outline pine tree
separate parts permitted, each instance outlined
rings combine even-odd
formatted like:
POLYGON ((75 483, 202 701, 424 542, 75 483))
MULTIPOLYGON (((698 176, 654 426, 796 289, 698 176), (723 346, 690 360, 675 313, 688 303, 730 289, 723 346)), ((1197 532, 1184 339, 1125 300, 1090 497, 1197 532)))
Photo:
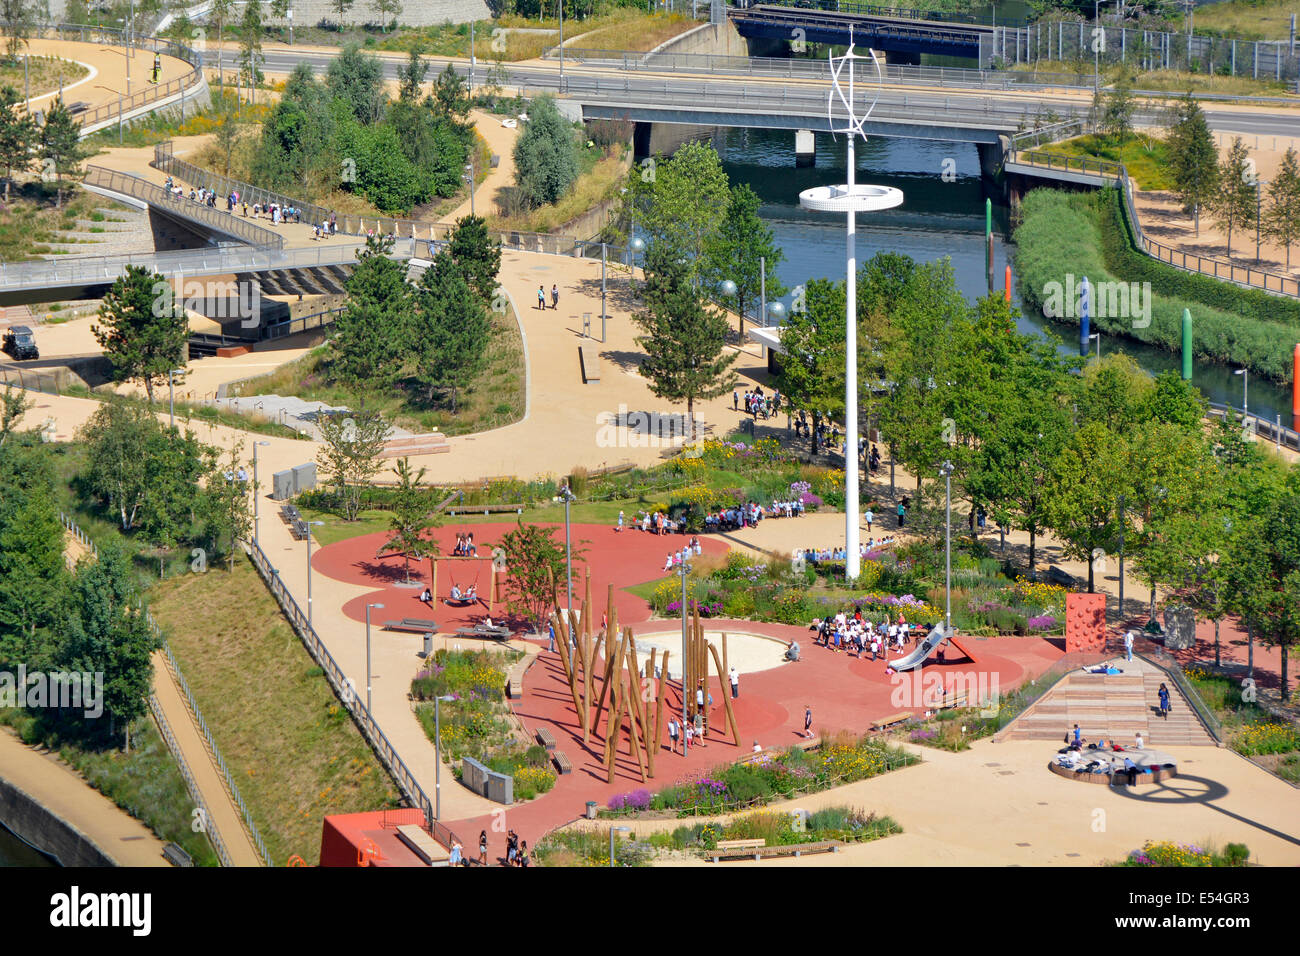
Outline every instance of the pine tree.
POLYGON ((379 388, 390 386, 402 366, 412 306, 412 289, 406 281, 404 267, 386 254, 392 244, 391 237, 369 236, 353 272, 345 282, 349 300, 335 323, 335 333, 330 342, 331 357, 329 365, 329 375, 347 384, 364 384, 379 388))
POLYGON ((1294 147, 1289 146, 1268 189, 1269 201, 1265 217, 1265 227, 1269 236, 1286 249, 1286 267, 1289 272, 1291 247, 1300 239, 1300 164, 1294 147))
POLYGON ((1189 94, 1178 103, 1175 122, 1168 135, 1167 141, 1175 192, 1184 206, 1193 212, 1196 231, 1199 235, 1199 215, 1201 207, 1208 204, 1217 192, 1219 175, 1218 152, 1203 112, 1197 102, 1189 94))
POLYGON ((39 135, 39 131, 34 121, 27 113, 18 111, 16 107, 21 100, 20 93, 11 86, 5 86, 0 91, 0 162, 5 168, 5 203, 9 201, 10 187, 14 173, 26 171, 32 164, 31 150, 39 135))
POLYGON ((727 323, 723 315, 704 307, 696 290, 689 281, 687 267, 673 261, 661 275, 658 291, 646 297, 647 309, 633 316, 634 322, 645 334, 636 338, 636 343, 648 353, 639 371, 649 382, 652 393, 673 402, 686 401, 688 418, 694 418, 694 401, 719 397, 733 387, 732 369, 737 353, 724 354, 727 323))
POLYGON ((427 400, 432 402, 436 391, 443 388, 450 391, 454 415, 460 390, 468 386, 483 367, 491 334, 491 323, 484 304, 472 290, 464 275, 448 253, 439 254, 422 276, 412 338, 412 350, 415 355, 415 378, 426 391, 427 400))
POLYGON ((458 220, 450 237, 449 250, 451 257, 477 295, 485 303, 491 303, 498 286, 497 280, 501 262, 501 245, 499 240, 493 240, 482 217, 467 216, 458 220))
POLYGON ((149 401, 153 401, 155 385, 166 379, 170 370, 184 364, 189 333, 188 319, 184 311, 176 305, 170 284, 162 276, 143 267, 129 265, 105 295, 98 314, 101 324, 92 326, 92 332, 112 364, 115 381, 139 380, 144 387, 149 401))
POLYGON ((1253 164, 1249 159, 1248 152, 1241 137, 1237 136, 1219 167, 1219 188, 1211 205, 1218 223, 1226 232, 1227 255, 1231 258, 1231 240, 1234 226, 1246 226, 1253 220, 1257 207, 1257 179, 1253 164))
POLYGON ((90 153, 81 142, 81 128, 59 96, 48 113, 40 135, 40 155, 44 165, 42 179, 48 182, 48 173, 54 172, 56 180, 56 206, 61 208, 63 176, 79 174, 81 161, 90 153))

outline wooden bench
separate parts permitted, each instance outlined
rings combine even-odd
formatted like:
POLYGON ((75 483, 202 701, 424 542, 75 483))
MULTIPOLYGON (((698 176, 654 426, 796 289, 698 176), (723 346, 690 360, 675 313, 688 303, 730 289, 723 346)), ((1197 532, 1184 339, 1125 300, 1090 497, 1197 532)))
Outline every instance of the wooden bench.
POLYGON ((959 694, 949 696, 945 694, 938 706, 939 711, 950 709, 961 708, 967 706, 967 693, 964 691, 959 694))
POLYGON ((535 735, 538 743, 543 746, 549 751, 556 748, 557 742, 552 732, 546 728, 539 728, 535 735))
POLYGON ((456 630, 454 635, 462 637, 472 637, 499 640, 509 640, 511 636, 510 629, 503 627, 497 627, 487 628, 476 626, 474 627, 463 627, 456 630))
POLYGON ((905 722, 913 717, 912 713, 907 711, 902 711, 873 721, 869 726, 872 731, 884 730, 897 724, 905 722))
MULTIPOLYGON (((843 844, 839 841, 832 840, 798 844, 767 846, 761 846, 751 849, 742 849, 725 852, 712 851, 709 855, 713 862, 717 863, 721 859, 732 859, 751 858, 757 861, 771 857, 790 856, 800 857, 805 854, 828 852, 836 853, 843 844)), ((734 842, 764 842, 762 841, 723 841, 718 844, 720 850, 725 843, 734 842)))
POLYGON ((579 346, 581 370, 584 384, 599 383, 600 379, 600 362, 599 353, 595 345, 586 344, 579 346))
POLYGON ((551 753, 551 758, 557 770, 560 775, 567 775, 572 773, 573 768, 569 759, 563 752, 556 750, 551 753))
POLYGON ((522 514, 523 506, 516 504, 495 504, 491 505, 482 505, 460 506, 448 509, 447 513, 451 516, 474 514, 500 514, 509 513, 522 514))
POLYGON ((394 630, 425 633, 430 632, 436 632, 438 628, 437 622, 432 620, 403 618, 404 619, 384 622, 383 626, 384 630, 394 630))
POLYGON ((1078 583, 1075 577, 1057 566, 1053 565, 1048 570, 1046 576, 1049 581, 1055 584, 1068 588, 1072 588, 1076 587, 1078 583))

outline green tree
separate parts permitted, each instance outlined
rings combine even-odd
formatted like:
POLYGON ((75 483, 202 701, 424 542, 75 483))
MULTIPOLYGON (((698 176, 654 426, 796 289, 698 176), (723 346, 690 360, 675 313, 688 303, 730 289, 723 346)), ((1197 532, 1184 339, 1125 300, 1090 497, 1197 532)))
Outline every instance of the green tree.
POLYGON ((17 106, 23 100, 17 90, 11 86, 4 86, 0 91, 0 162, 5 168, 5 203, 9 201, 10 188, 14 172, 24 172, 32 167, 32 148, 39 136, 39 131, 33 118, 26 113, 18 111, 17 106))
MULTIPOLYGON (((1268 189, 1269 200, 1264 222, 1267 234, 1286 249, 1286 269, 1290 270, 1290 255, 1292 246, 1300 239, 1300 164, 1294 147, 1289 146, 1268 189)), ((4 148, 0 146, 0 156, 4 148)))
MULTIPOLYGON (((537 632, 541 631, 553 606, 556 582, 565 580, 566 556, 564 543, 554 540, 555 528, 523 523, 520 519, 515 528, 501 536, 500 545, 506 556, 506 574, 504 584, 509 612, 533 624, 537 632)), ((586 551, 580 542, 573 545, 572 554, 575 561, 586 551)))
POLYGON ((1131 77, 1125 71, 1103 96, 1100 126, 1105 132, 1116 140, 1122 147, 1132 131, 1135 106, 1131 77))
POLYGON ((8 38, 6 47, 9 61, 14 62, 35 31, 39 21, 39 4, 33 0, 0 0, 0 24, 8 38))
POLYGON ((334 486, 344 520, 355 521, 359 515, 362 489, 382 467, 381 454, 392 428, 377 414, 363 408, 347 415, 323 415, 317 422, 322 444, 317 455, 323 483, 334 486))
POLYGON ((450 236, 449 250, 451 258, 484 304, 491 303, 498 288, 498 277, 501 261, 501 242, 491 238, 485 219, 475 216, 467 216, 458 220, 450 236))
POLYGON ((33 408, 35 403, 27 399, 24 390, 12 387, 6 383, 3 391, 0 395, 0 447, 2 447, 26 412, 33 408))
POLYGON ((1204 114, 1196 100, 1189 93, 1180 100, 1175 113, 1175 120, 1167 136, 1168 154, 1171 158, 1171 172, 1174 183, 1174 191, 1185 207, 1193 212, 1197 234, 1199 234, 1199 213, 1217 194, 1219 175, 1218 152, 1204 114))
POLYGON ((704 307, 688 276, 687 267, 666 263, 665 281, 661 293, 646 300, 647 309, 633 315, 633 321, 643 333, 635 341, 647 353, 639 371, 647 380, 652 393, 673 402, 686 401, 688 418, 694 419, 694 402, 719 396, 732 389, 733 375, 731 369, 738 355, 724 351, 728 323, 723 315, 704 307))
POLYGON ((716 151, 708 144, 692 142, 685 145, 670 158, 632 170, 630 195, 633 208, 632 218, 643 232, 649 245, 664 244, 677 257, 685 258, 692 278, 705 264, 705 252, 727 215, 731 195, 727 176, 716 151))
POLYGON ((438 255, 422 277, 417 299, 419 306, 415 320, 417 324, 411 337, 415 363, 415 378, 426 391, 430 403, 438 389, 448 389, 451 394, 453 415, 456 410, 459 391, 467 387, 484 366, 491 333, 491 323, 484 304, 470 287, 465 277, 447 251, 438 255))
POLYGON ((224 176, 230 174, 233 151, 238 141, 240 133, 237 110, 230 107, 224 97, 221 97, 214 129, 214 142, 223 158, 224 164, 224 176))
POLYGON ((1128 490, 1126 449, 1123 440, 1099 422, 1083 425, 1071 438, 1054 463, 1046 494, 1048 525, 1062 542, 1064 552, 1070 557, 1088 563, 1089 593, 1095 590, 1096 558, 1113 549, 1118 537, 1117 496, 1128 490))
POLYGON ((224 45, 224 29, 232 17, 233 7, 233 0, 211 0, 208 16, 208 22, 215 26, 217 35, 217 62, 219 74, 219 83, 224 93, 224 67, 223 63, 224 45))
MULTIPOLYGON (((846 295, 843 283, 822 279, 811 279, 805 286, 805 309, 789 314, 781 333, 782 353, 775 382, 781 393, 794 407, 831 413, 842 412, 844 407, 845 320, 846 295)), ((810 442, 816 437, 810 433, 810 442)))
POLYGON ((398 480, 390 522, 390 538, 380 549, 381 553, 400 553, 404 559, 406 584, 410 584, 410 562, 413 557, 418 562, 427 556, 438 554, 438 545, 429 535, 429 530, 437 525, 431 507, 431 502, 426 489, 420 486, 427 470, 422 467, 417 471, 411 467, 408 458, 398 459, 395 469, 398 480))
POLYGON ((578 163, 574 129, 559 112, 552 98, 545 96, 532 100, 529 105, 529 120, 514 148, 516 190, 521 200, 531 208, 555 202, 569 191, 578 175, 578 163))
POLYGON ((345 28, 344 17, 346 13, 352 6, 355 0, 329 0, 330 8, 335 14, 336 18, 336 28, 338 32, 342 32, 345 28))
POLYGON ((1151 379, 1127 353, 1113 352, 1098 361, 1089 361, 1082 373, 1082 392, 1080 396, 1079 409, 1081 423, 1101 423, 1110 431, 1121 436, 1147 416, 1154 389, 1151 379))
POLYGON ((379 20, 382 31, 386 33, 390 22, 394 22, 401 13, 403 6, 400 0, 370 0, 370 8, 379 20))
MULTIPOLYGON (((225 554, 228 571, 232 571, 240 541, 252 541, 253 521, 248 482, 239 480, 238 473, 243 464, 243 442, 239 441, 235 447, 227 451, 225 457, 208 472, 205 489, 206 510, 210 531, 214 544, 225 554)), ((259 494, 255 487, 251 493, 259 494)))
POLYGON ((429 66, 423 59, 423 46, 416 42, 408 52, 408 60, 406 64, 398 67, 399 99, 411 103, 415 103, 419 101, 422 86, 427 76, 429 66))
POLYGON ((392 243, 391 237, 369 236, 353 272, 346 282, 348 301, 337 319, 331 340, 329 369, 331 376, 346 383, 384 388, 394 381, 402 366, 408 341, 409 322, 413 299, 411 287, 406 281, 404 266, 387 255, 392 243))
POLYGON ((349 43, 339 55, 330 60, 326 81, 327 88, 333 96, 346 102, 357 122, 364 126, 378 123, 384 112, 383 65, 376 56, 362 52, 358 43, 349 43))
POLYGON ((1206 398, 1191 382, 1183 379, 1178 371, 1170 370, 1156 375, 1154 388, 1149 393, 1145 415, 1152 421, 1176 425, 1188 430, 1200 430, 1207 406, 1206 398))
POLYGON ((757 307, 763 286, 762 270, 764 259, 767 269, 766 292, 769 300, 780 298, 787 291, 776 276, 776 268, 784 258, 784 253, 776 243, 771 228, 758 216, 759 198, 747 183, 732 186, 726 212, 715 233, 706 244, 706 263, 701 270, 705 279, 716 295, 723 281, 735 282, 737 311, 741 317, 757 307))
MULTIPOLYGON (((467 85, 449 62, 446 67, 438 76, 434 84, 433 99, 437 115, 454 123, 463 123, 468 115, 471 103, 467 85)), ((536 116, 530 106, 530 124, 536 121, 536 116)), ((534 100, 533 107, 538 102, 534 100)))
POLYGON ((50 485, 45 482, 30 482, 21 503, 0 517, 0 663, 29 662, 39 631, 54 624, 66 580, 66 568, 63 555, 64 536, 50 485))
POLYGON ((123 275, 116 280, 105 295, 98 312, 99 324, 92 326, 92 332, 112 365, 114 381, 139 380, 152 404, 155 386, 166 380, 170 370, 184 365, 189 332, 187 315, 175 302, 170 284, 162 276, 143 267, 128 265, 123 275))
POLYGON ((1237 136, 1219 168, 1219 188, 1211 205, 1218 225, 1226 231, 1227 255, 1231 257, 1231 242, 1234 225, 1240 227, 1248 226, 1253 220, 1257 209, 1256 174, 1242 138, 1237 136))
POLYGON ((65 176, 77 176, 80 172, 81 163, 89 153, 88 148, 81 143, 81 127, 64 104, 61 95, 55 101, 48 113, 40 134, 40 156, 44 165, 41 179, 48 182, 50 172, 54 173, 56 181, 56 206, 61 208, 63 180, 65 176))

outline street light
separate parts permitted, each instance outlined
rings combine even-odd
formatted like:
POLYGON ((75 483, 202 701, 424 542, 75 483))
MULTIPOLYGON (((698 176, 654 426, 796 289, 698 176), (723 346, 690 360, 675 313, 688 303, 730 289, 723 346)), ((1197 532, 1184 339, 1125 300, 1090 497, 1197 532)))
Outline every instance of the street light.
POLYGON ((324 521, 309 521, 305 522, 306 530, 305 537, 307 562, 308 618, 309 628, 312 624, 312 585, 311 562, 311 550, 312 526, 323 526, 324 521))
POLYGON ((173 376, 177 374, 185 374, 186 369, 171 369, 168 373, 169 395, 169 426, 174 429, 174 380, 173 376))
POLYGON ((1090 342, 1095 339, 1097 344, 1097 358, 1099 362, 1101 357, 1100 350, 1100 346, 1101 334, 1099 333, 1093 333, 1089 335, 1089 340, 1090 342))
POLYGON ((260 546, 259 539, 259 513, 258 474, 258 446, 270 446, 269 441, 262 440, 253 442, 253 482, 254 504, 254 544, 260 546))
POLYGON ((440 769, 441 765, 440 752, 440 734, 439 701, 445 701, 450 702, 456 699, 452 694, 434 697, 435 710, 435 819, 440 819, 440 769))
POLYGON ((610 861, 609 866, 614 868, 615 864, 614 852, 615 842, 615 832, 629 832, 629 828, 625 826, 611 826, 610 831, 610 861))
POLYGON ((564 71, 564 48, 563 25, 563 0, 559 0, 559 49, 560 53, 559 60, 559 73, 561 92, 563 87, 564 71))
POLYGON ((466 164, 464 168, 467 174, 463 174, 462 179, 468 183, 470 194, 471 216, 475 215, 474 197, 475 189, 475 177, 473 161, 473 153, 471 148, 470 158, 471 162, 466 164))
POLYGON ((1243 378, 1243 424, 1248 416, 1248 368, 1243 367, 1233 372, 1234 375, 1241 375, 1243 378))
POLYGON ((374 603, 366 605, 366 692, 367 696, 366 705, 369 718, 373 723, 373 714, 371 710, 371 648, 370 625, 370 612, 372 608, 384 609, 384 603, 374 603))
POLYGON ((945 460, 940 467, 939 472, 945 478, 946 496, 945 541, 945 612, 946 632, 950 637, 952 632, 951 609, 951 475, 954 469, 951 462, 945 460))
MULTIPOLYGON (((1105 39, 1104 27, 1101 38, 1101 44, 1098 43, 1098 39, 1095 35, 1093 39, 1094 59, 1094 94, 1096 95, 1099 91, 1099 50, 1101 45, 1104 45, 1105 39)), ((1099 10, 1100 4, 1106 0, 1094 0, 1094 29, 1099 27, 1099 10)))
POLYGON ((682 656, 681 678, 682 682, 682 738, 684 745, 683 753, 685 756, 685 728, 687 723, 688 693, 686 682, 687 640, 687 601, 686 582, 691 570, 691 566, 688 561, 683 561, 678 570, 681 580, 682 656))

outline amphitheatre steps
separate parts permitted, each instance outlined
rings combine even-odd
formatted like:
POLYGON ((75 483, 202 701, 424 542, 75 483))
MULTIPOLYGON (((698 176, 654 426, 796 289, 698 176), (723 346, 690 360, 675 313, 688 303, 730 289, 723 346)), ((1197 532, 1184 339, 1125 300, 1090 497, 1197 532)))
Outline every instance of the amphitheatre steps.
POLYGON ((1147 747, 1165 747, 1215 744, 1179 691, 1158 668, 1139 660, 1116 663, 1125 672, 1117 675, 1093 674, 1079 671, 1069 674, 1011 724, 999 737, 1004 740, 1025 739, 1062 741, 1067 731, 1077 723, 1085 740, 1114 739, 1124 746, 1132 743, 1136 733, 1141 732, 1147 747), (1170 691, 1171 710, 1168 719, 1162 719, 1154 712, 1162 679, 1170 691))
POLYGON ((393 459, 411 456, 445 453, 450 452, 451 448, 446 436, 438 431, 425 434, 404 436, 387 440, 379 457, 386 459, 393 459))

